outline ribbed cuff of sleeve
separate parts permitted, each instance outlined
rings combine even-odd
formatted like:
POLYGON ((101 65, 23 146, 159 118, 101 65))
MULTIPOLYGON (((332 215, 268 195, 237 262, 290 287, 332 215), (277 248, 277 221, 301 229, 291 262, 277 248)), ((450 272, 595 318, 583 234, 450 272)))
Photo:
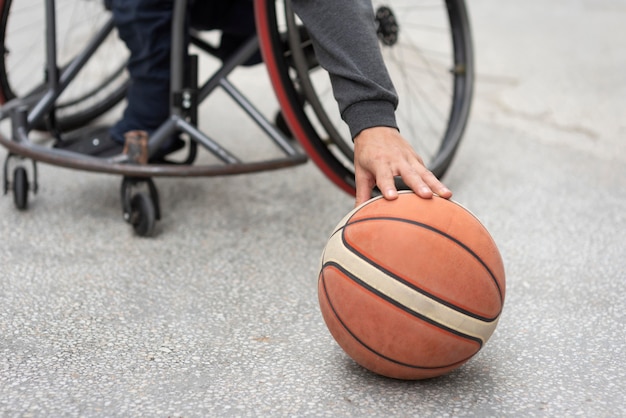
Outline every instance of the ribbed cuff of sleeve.
POLYGON ((349 127, 351 135, 353 139, 363 130, 369 128, 383 126, 390 127, 398 129, 395 114, 395 106, 391 103, 387 101, 365 101, 353 104, 344 111, 342 117, 349 127))

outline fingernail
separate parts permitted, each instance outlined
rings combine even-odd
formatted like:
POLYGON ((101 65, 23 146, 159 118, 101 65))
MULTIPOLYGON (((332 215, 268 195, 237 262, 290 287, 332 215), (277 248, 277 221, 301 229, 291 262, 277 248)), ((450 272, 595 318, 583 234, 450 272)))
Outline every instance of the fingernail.
POLYGON ((397 190, 390 188, 389 190, 388 188, 384 194, 387 199, 393 199, 397 197, 397 190))

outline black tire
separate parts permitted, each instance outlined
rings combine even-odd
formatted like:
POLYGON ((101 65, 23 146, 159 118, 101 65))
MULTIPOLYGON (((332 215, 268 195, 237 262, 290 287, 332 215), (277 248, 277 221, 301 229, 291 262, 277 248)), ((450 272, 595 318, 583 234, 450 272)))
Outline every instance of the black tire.
MULTIPOLYGON (((435 175, 442 177, 448 169, 460 143, 469 115, 472 100, 474 69, 470 24, 464 0, 428 1, 427 5, 417 0, 386 0, 383 6, 379 0, 374 0, 379 22, 379 36, 384 59, 400 97, 397 118, 402 132, 435 175), (389 12, 397 20, 400 31, 394 34, 398 39, 386 37, 383 28, 388 27, 389 12)), ((312 67, 306 53, 298 54, 297 50, 302 48, 301 30, 289 7, 276 7, 276 0, 257 0, 258 31, 267 66, 286 119, 294 134, 302 143, 306 151, 327 176, 341 188, 353 194, 355 190, 352 140, 338 113, 327 74, 312 67), (284 54, 284 38, 289 38, 290 54, 284 54), (302 93, 307 98, 304 107, 298 98, 302 93), (276 11, 283 9, 284 16, 276 11)), ((288 5, 289 0, 278 0, 288 5)))
POLYGON ((15 207, 19 210, 26 210, 28 206, 28 195, 29 185, 27 172, 24 167, 16 167, 13 174, 13 182, 12 184, 14 201, 15 207))
MULTIPOLYGON (((46 20, 44 3, 36 0, 21 0, 17 2, 10 0, 0 0, 0 44, 4 50, 0 60, 0 105, 16 97, 24 98, 40 94, 44 87, 46 58, 45 41, 46 20)), ((55 113, 57 130, 64 131, 71 130, 84 126, 116 105, 124 98, 128 77, 125 69, 128 53, 123 43, 113 31, 81 70, 76 78, 58 99, 55 113)), ((58 65, 62 69, 82 50, 93 33, 102 28, 111 15, 104 8, 104 1, 72 0, 56 0, 57 45, 58 65)), ((34 129, 45 130, 46 125, 43 121, 35 124, 34 129)))
POLYGON ((131 207, 130 222, 136 234, 142 237, 148 237, 153 235, 156 218, 156 213, 154 204, 148 195, 142 192, 141 192, 134 195, 131 200, 131 207))

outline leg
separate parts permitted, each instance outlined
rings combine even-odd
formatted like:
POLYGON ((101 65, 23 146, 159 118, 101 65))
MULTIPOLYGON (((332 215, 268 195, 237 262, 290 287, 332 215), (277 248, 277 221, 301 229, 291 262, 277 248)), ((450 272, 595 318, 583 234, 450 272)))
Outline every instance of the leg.
POLYGON ((127 105, 122 119, 113 126, 111 133, 116 142, 123 143, 125 132, 139 129, 151 132, 160 126, 169 115, 171 25, 173 0, 112 0, 111 4, 115 23, 120 37, 126 44, 131 53, 128 65, 131 81, 127 94, 127 105))

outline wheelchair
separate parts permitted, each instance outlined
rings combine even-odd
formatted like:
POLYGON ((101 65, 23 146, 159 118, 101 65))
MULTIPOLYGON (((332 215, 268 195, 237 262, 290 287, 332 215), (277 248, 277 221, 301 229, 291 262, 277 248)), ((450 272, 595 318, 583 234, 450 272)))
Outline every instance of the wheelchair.
MULTIPOLYGON (((220 176, 281 169, 313 161, 332 182, 347 193, 355 194, 352 139, 338 112, 327 75, 317 62, 305 29, 293 11, 290 0, 254 0, 257 33, 226 59, 217 59, 215 37, 211 31, 189 29, 185 23, 187 1, 175 1, 172 37, 171 115, 141 147, 129 147, 125 153, 103 157, 54 147, 70 134, 89 127, 123 101, 128 82, 125 64, 129 54, 117 36, 110 14, 100 0, 42 0, 10 0, 1 1, 0 35, 3 52, 0 62, 0 144, 7 149, 3 173, 4 194, 11 192, 17 210, 27 210, 29 193, 38 193, 37 163, 122 176, 121 195, 123 216, 138 236, 150 236, 161 215, 155 177, 220 176), (229 139, 217 142, 201 124, 219 123, 217 119, 203 113, 202 106, 221 90, 220 101, 225 95, 263 134, 263 145, 257 137, 243 146, 243 155, 229 139), (174 133, 182 134, 186 144, 175 163, 145 163, 145 153, 151 154, 174 133), (257 84, 248 85, 246 71, 263 71, 273 94, 259 94, 257 84), (243 64, 260 51, 263 62, 249 70, 243 64), (203 61, 210 61, 209 70, 200 70, 203 61), (243 81, 246 93, 235 84, 243 81)), ((401 101, 396 115, 401 130, 434 174, 441 178, 450 165, 461 140, 470 112, 474 74, 473 53, 468 13, 463 0, 373 0, 382 54, 401 101)))

